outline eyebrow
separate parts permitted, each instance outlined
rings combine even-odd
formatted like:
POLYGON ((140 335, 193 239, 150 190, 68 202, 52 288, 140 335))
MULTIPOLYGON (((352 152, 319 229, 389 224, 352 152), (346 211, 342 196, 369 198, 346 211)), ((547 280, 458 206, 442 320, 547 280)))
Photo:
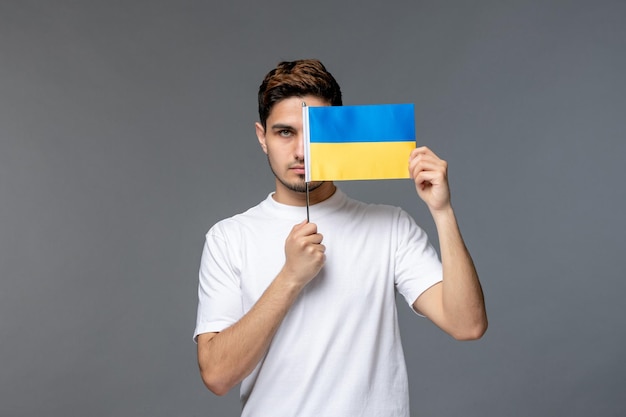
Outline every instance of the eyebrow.
POLYGON ((273 130, 280 129, 284 129, 295 130, 295 129, 292 125, 278 123, 271 126, 272 131, 273 130))

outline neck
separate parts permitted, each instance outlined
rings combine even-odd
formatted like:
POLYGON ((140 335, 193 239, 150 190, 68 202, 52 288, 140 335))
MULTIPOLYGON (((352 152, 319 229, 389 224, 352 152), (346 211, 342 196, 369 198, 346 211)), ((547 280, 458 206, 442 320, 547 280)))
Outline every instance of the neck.
MULTIPOLYGON (((288 189, 283 186, 277 181, 276 191, 273 196, 276 201, 282 204, 297 206, 306 206, 307 202, 306 192, 299 192, 288 189)), ((313 205, 324 201, 331 197, 336 192, 336 186, 331 182, 323 182, 317 187, 309 192, 309 205, 313 205)))

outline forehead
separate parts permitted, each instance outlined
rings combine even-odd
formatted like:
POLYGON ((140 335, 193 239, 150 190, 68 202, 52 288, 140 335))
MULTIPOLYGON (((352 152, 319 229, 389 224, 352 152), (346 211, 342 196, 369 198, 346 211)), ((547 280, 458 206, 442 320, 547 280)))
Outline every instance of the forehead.
POLYGON ((303 101, 308 106, 327 106, 331 104, 323 99, 316 96, 308 95, 307 96, 301 97, 295 96, 284 99, 274 104, 270 112, 267 120, 269 125, 277 122, 291 124, 301 124, 302 120, 302 113, 303 101))

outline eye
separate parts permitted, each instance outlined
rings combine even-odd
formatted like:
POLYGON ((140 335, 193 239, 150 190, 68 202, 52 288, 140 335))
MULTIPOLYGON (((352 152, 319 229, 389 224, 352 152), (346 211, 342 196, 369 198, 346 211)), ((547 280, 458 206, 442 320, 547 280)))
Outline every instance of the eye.
POLYGON ((282 137, 288 137, 292 136, 292 134, 291 130, 285 129, 281 129, 283 130, 278 131, 278 135, 282 137))

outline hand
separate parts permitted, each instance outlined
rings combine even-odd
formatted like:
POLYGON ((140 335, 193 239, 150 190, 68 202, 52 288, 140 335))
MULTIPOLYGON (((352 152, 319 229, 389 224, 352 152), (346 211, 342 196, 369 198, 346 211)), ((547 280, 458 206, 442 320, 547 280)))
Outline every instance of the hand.
POLYGON ((410 177, 414 180, 417 192, 419 196, 427 205, 432 212, 434 212, 448 208, 450 205, 450 194, 447 176, 447 162, 441 159, 427 147, 420 147, 412 150, 409 161, 409 169, 410 177))
POLYGON ((310 223, 305 220, 293 227, 285 242, 285 251, 286 259, 283 271, 297 283, 303 287, 317 275, 323 266, 325 261, 325 246, 321 244, 323 236, 317 232, 317 227, 314 223, 310 223))

